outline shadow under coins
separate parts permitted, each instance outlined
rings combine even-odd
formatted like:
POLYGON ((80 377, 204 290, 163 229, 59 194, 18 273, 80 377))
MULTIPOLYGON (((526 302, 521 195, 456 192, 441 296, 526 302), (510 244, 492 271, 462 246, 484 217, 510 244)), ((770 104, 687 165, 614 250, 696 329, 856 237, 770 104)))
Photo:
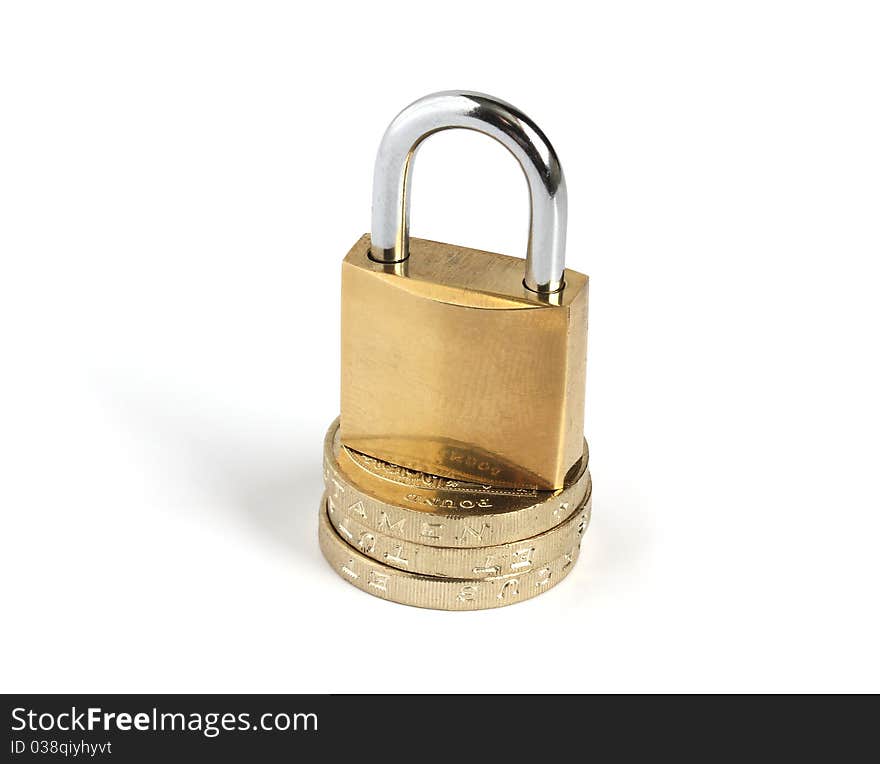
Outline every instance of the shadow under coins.
POLYGON ((234 482, 230 482, 230 497, 234 508, 238 510, 249 527, 267 542, 280 547, 286 553, 291 553, 302 558, 320 558, 317 541, 318 509, 323 490, 320 460, 306 467, 299 467, 296 471, 282 465, 275 472, 255 473, 241 473, 234 482))
POLYGON ((285 555, 318 559, 317 529, 318 509, 323 491, 321 456, 323 430, 311 431, 294 423, 284 425, 255 418, 227 417, 221 413, 194 408, 166 396, 138 394, 115 386, 106 397, 118 422, 134 439, 153 451, 153 467, 182 480, 205 498, 181 504, 184 508, 224 523, 240 523, 262 543, 273 547, 285 555))

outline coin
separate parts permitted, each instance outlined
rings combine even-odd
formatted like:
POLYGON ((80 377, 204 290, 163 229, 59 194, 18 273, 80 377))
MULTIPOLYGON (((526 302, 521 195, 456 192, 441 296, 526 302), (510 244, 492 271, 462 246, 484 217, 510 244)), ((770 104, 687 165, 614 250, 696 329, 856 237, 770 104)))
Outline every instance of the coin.
POLYGON ((324 441, 324 477, 326 489, 334 506, 357 517, 366 529, 418 544, 443 547, 484 547, 516 542, 546 532, 567 518, 590 495, 591 483, 586 454, 570 472, 571 479, 564 488, 554 491, 541 491, 529 488, 512 489, 481 485, 430 475, 385 462, 349 449, 340 443, 337 418, 329 429, 324 441))
POLYGON ((526 572, 476 580, 436 577, 404 571, 381 563, 363 554, 340 537, 331 524, 326 509, 326 500, 322 499, 319 523, 319 543, 324 556, 336 572, 350 584, 372 595, 395 602, 419 607, 448 610, 470 610, 502 607, 529 599, 553 587, 569 574, 573 568, 580 550, 579 539, 570 550, 551 562, 526 572))
POLYGON ((541 534, 519 541, 484 547, 441 547, 415 543, 375 530, 363 521, 362 511, 356 504, 353 509, 338 504, 328 495, 327 508, 330 521, 340 537, 368 557, 394 568, 433 576, 478 579, 524 573, 551 563, 578 544, 589 523, 591 512, 590 496, 557 526, 541 534))

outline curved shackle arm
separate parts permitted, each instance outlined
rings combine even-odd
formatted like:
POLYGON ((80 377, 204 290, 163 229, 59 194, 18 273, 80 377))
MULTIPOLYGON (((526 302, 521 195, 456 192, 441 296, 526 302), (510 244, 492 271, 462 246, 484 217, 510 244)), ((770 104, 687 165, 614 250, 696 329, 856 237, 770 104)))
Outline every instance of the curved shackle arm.
POLYGON ((421 98, 402 110, 388 127, 380 144, 374 170, 372 206, 371 259, 389 263, 404 261, 409 255, 409 193, 416 150, 425 138, 438 131, 454 128, 475 130, 496 139, 514 155, 526 176, 530 198, 530 225, 524 284, 530 290, 543 293, 557 292, 564 287, 565 243, 567 216, 567 195, 564 177, 557 155, 544 134, 530 118, 508 103, 484 94, 466 91, 443 91, 421 98))

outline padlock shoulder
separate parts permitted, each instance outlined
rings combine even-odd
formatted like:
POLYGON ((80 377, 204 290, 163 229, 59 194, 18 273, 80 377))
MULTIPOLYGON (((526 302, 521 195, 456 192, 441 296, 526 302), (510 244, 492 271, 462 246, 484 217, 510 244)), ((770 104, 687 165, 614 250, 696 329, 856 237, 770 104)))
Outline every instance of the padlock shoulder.
POLYGON ((370 234, 364 234, 350 250, 343 263, 343 273, 355 269, 365 276, 382 280, 387 286, 418 296, 465 307, 488 309, 524 309, 569 308, 585 296, 588 286, 588 277, 571 269, 565 269, 565 288, 555 295, 539 295, 523 286, 523 260, 515 257, 424 239, 410 238, 410 257, 402 263, 379 263, 369 258, 370 234))

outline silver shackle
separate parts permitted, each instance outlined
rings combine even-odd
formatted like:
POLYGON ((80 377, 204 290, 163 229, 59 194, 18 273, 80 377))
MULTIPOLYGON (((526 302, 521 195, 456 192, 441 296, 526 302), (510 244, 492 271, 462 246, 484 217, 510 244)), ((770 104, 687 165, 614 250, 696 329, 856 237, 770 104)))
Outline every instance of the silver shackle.
POLYGON ((416 151, 426 137, 441 130, 460 128, 481 132, 497 140, 510 151, 519 163, 526 177, 530 198, 530 224, 524 285, 534 292, 551 293, 564 288, 565 244, 567 217, 567 194, 563 172, 556 153, 544 134, 530 118, 508 103, 481 93, 465 91, 443 91, 426 96, 412 103, 397 115, 386 130, 379 147, 374 170, 372 205, 371 258, 379 262, 391 263, 404 261, 409 255, 409 194, 416 151))

